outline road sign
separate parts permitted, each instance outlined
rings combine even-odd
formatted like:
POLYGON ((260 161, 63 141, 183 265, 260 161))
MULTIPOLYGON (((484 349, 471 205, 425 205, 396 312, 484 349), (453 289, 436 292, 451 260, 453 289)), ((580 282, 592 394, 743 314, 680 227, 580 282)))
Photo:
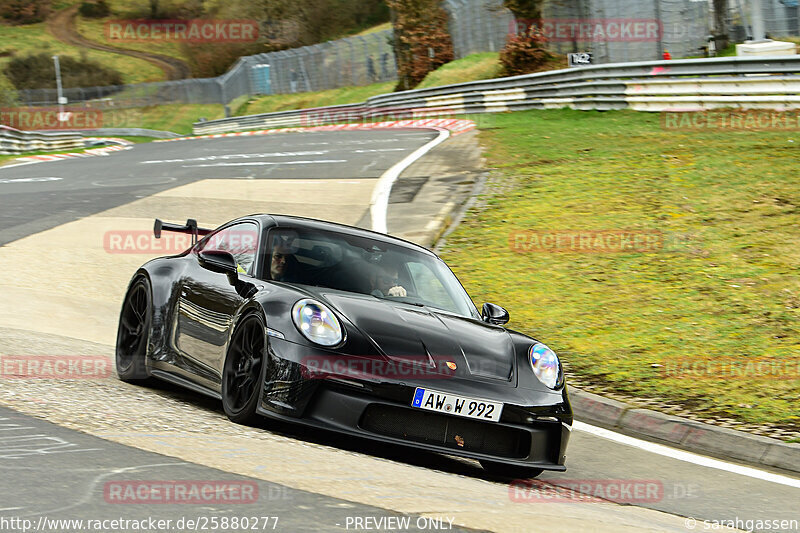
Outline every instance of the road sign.
POLYGON ((572 53, 568 54, 569 67, 588 66, 592 64, 593 58, 592 53, 586 52, 582 52, 580 53, 572 53))

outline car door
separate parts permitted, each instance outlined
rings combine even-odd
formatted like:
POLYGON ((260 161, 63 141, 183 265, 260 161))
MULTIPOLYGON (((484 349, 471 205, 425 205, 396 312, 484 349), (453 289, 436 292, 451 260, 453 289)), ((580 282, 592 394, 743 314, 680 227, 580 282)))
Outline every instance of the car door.
POLYGON ((217 388, 220 384, 226 345, 235 314, 244 302, 244 298, 231 283, 227 275, 215 272, 203 266, 200 255, 224 252, 231 253, 236 261, 240 280, 253 282, 258 254, 260 228, 256 222, 248 221, 227 226, 208 236, 198 243, 186 259, 191 262, 186 275, 179 284, 179 294, 175 334, 175 345, 181 357, 180 366, 189 373, 186 375, 206 386, 217 388))

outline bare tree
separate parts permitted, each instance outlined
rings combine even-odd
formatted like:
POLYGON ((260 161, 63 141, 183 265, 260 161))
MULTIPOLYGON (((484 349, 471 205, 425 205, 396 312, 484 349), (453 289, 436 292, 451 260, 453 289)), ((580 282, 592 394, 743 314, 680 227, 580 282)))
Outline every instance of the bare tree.
POLYGON ((512 12, 516 19, 520 22, 525 21, 527 26, 534 24, 541 27, 543 5, 545 0, 503 0, 503 5, 512 12))

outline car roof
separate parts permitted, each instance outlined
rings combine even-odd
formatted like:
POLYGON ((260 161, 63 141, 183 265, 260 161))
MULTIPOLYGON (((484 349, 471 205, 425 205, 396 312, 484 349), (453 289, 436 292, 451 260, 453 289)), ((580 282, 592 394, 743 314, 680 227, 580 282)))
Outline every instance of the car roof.
POLYGON ((273 225, 279 227, 283 226, 304 229, 344 233, 372 239, 379 241, 404 247, 428 254, 437 257, 433 252, 424 247, 412 242, 385 234, 348 225, 331 222, 318 219, 288 215, 268 214, 255 214, 244 218, 255 218, 260 219, 265 226, 273 225))

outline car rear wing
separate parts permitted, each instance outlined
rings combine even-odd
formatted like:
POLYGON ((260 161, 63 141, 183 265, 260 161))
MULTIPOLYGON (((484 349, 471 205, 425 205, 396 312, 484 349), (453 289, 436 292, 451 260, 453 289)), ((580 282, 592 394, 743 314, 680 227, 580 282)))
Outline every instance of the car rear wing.
POLYGON ((159 219, 155 219, 154 230, 154 235, 156 239, 160 239, 162 231, 168 231, 180 233, 192 234, 192 245, 196 244, 199 236, 204 236, 210 234, 213 230, 198 227, 198 222, 194 219, 188 219, 185 225, 172 224, 163 222, 159 219))

